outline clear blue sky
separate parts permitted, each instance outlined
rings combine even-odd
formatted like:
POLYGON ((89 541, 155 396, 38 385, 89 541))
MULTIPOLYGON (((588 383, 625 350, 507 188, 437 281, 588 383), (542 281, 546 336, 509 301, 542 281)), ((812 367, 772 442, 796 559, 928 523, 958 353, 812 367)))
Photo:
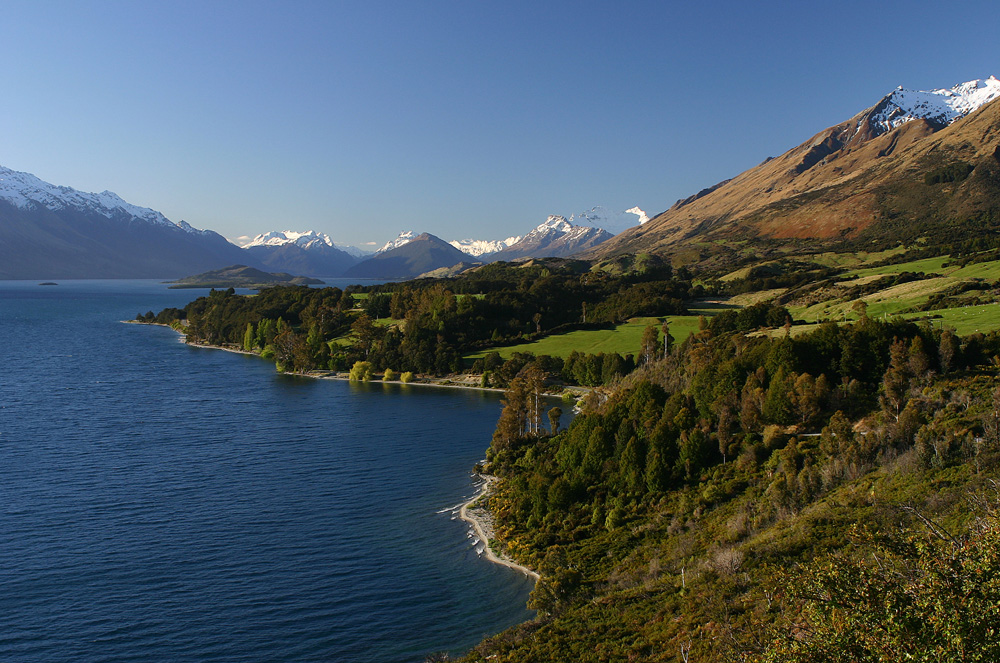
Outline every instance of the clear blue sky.
POLYGON ((638 205, 653 215, 693 192, 746 169, 877 102, 897 85, 927 90, 1000 73, 1000 23, 995 2, 499 2, 434 0, 327 2, 94 1, 59 2, 7 0, 0 12, 0 164, 85 191, 113 190, 129 201, 232 237, 276 229, 319 230, 346 244, 383 243, 405 228, 449 238, 495 239, 523 233, 552 214, 570 215, 600 204, 615 211, 638 205))

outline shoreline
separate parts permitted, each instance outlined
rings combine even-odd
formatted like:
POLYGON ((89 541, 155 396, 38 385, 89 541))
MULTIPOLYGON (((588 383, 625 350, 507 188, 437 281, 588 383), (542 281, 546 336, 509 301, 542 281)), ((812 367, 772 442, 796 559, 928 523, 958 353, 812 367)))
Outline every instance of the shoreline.
MULTIPOLYGON (((409 382, 403 382, 399 380, 390 380, 374 379, 358 382, 364 384, 393 384, 405 386, 418 386, 463 389, 504 394, 506 390, 502 388, 492 387, 483 387, 476 384, 457 382, 449 378, 428 377, 424 376, 409 382)), ((261 356, 256 352, 251 352, 231 347, 188 342, 185 333, 170 325, 152 322, 143 322, 135 320, 121 320, 122 323, 165 327, 173 330, 178 333, 180 342, 190 347, 218 350, 242 355, 261 356)), ((337 380, 351 382, 348 372, 343 372, 323 370, 316 370, 303 373, 285 373, 286 375, 325 380, 337 380)), ((587 394, 591 389, 575 386, 564 386, 564 390, 571 392, 575 401, 587 394)), ((562 398, 562 394, 544 394, 546 398, 562 398)))
POLYGON ((539 574, 528 568, 494 552, 490 544, 493 532, 492 521, 492 516, 484 506, 476 507, 475 504, 488 495, 492 484, 499 479, 493 475, 478 474, 484 480, 478 493, 460 507, 458 516, 461 520, 471 525, 475 536, 484 543, 483 553, 488 561, 519 571, 537 582, 540 578, 539 574))

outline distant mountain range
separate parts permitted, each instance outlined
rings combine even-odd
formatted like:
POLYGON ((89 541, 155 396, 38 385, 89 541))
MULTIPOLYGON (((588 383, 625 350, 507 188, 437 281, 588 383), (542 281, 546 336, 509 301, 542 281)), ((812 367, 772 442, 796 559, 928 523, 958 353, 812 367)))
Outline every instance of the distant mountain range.
POLYGON ((797 242, 820 248, 846 242, 885 247, 931 237, 944 241, 955 234, 956 224, 977 222, 1000 225, 1000 84, 995 77, 931 91, 896 90, 848 120, 824 130, 784 154, 682 200, 644 224, 625 231, 585 254, 584 258, 639 252, 700 254, 702 260, 726 260, 743 245, 772 246, 797 242))
POLYGON ((592 247, 611 236, 599 228, 574 225, 561 217, 552 217, 523 237, 511 237, 504 240, 464 240, 448 243, 426 233, 404 232, 373 256, 352 247, 337 246, 328 235, 314 231, 274 231, 259 235, 240 249, 215 232, 195 229, 183 221, 174 223, 155 210, 130 204, 112 192, 88 193, 46 183, 33 175, 0 167, 0 279, 106 278, 176 278, 239 263, 260 270, 315 276, 359 278, 410 278, 429 271, 452 268, 463 262, 565 255, 592 247))
POLYGON ((457 264, 554 256, 600 257, 623 253, 696 254, 724 260, 741 246, 807 241, 818 247, 846 241, 897 242, 950 233, 955 223, 981 222, 1000 229, 1000 83, 992 77, 934 91, 894 90, 870 108, 754 168, 683 199, 651 219, 639 208, 614 213, 599 207, 569 217, 552 216, 524 236, 497 240, 464 239, 447 242, 426 233, 404 232, 370 257, 355 249, 337 246, 328 236, 312 231, 276 231, 260 235, 241 249, 214 232, 171 221, 155 210, 130 204, 109 191, 91 194, 47 183, 32 175, 0 167, 0 279, 113 278, 176 278, 239 263, 263 270, 318 276, 361 278, 408 278, 434 270, 452 273, 457 264), (624 231, 614 236, 607 229, 624 231))
POLYGON ((215 232, 195 229, 185 222, 173 223, 154 210, 129 204, 112 192, 88 193, 47 183, 30 174, 0 167, 0 279, 130 278, 175 278, 242 261, 246 254, 215 232))

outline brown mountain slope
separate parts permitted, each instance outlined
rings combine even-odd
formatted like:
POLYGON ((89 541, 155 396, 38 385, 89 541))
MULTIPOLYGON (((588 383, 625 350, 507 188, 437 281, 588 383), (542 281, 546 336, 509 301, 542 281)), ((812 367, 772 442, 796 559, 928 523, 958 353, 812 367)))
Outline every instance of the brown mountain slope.
POLYGON ((813 244, 894 232, 905 242, 907 232, 933 232, 933 225, 972 217, 1000 219, 1000 99, 943 129, 924 120, 913 120, 883 135, 876 135, 870 120, 878 105, 841 124, 821 132, 808 141, 729 180, 678 203, 642 226, 629 229, 589 254, 602 256, 630 252, 674 252, 693 243, 746 239, 809 240, 813 244), (927 184, 924 176, 960 162, 975 167, 965 181, 927 184))

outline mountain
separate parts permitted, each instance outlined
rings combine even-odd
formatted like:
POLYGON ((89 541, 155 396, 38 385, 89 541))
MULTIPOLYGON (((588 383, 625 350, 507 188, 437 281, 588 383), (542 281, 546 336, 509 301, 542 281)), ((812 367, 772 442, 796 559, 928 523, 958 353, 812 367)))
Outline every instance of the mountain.
POLYGON ((414 237, 398 247, 379 252, 373 257, 355 265, 344 272, 343 276, 349 278, 394 279, 409 279, 433 270, 450 267, 468 260, 469 256, 434 235, 424 233, 414 237))
POLYGON ((497 252, 521 240, 521 236, 516 236, 501 240, 476 240, 472 239, 456 240, 448 242, 455 248, 471 256, 477 257, 486 256, 497 252))
POLYGON ((375 252, 375 256, 402 246, 416 238, 417 234, 412 231, 402 231, 396 238, 388 242, 375 252))
POLYGON ((299 274, 338 276, 351 266, 359 262, 360 258, 349 253, 334 243, 328 235, 314 231, 299 232, 287 230, 275 231, 258 235, 242 248, 252 257, 255 263, 263 265, 269 268, 299 274))
POLYGON ((489 260, 500 260, 507 261, 532 257, 566 257, 597 246, 611 239, 612 234, 598 227, 588 227, 572 224, 561 216, 553 215, 515 243, 489 256, 489 260))
POLYGON ((757 242, 810 242, 812 246, 828 246, 842 241, 892 243, 930 236, 945 238, 954 231, 951 225, 975 217, 1000 222, 1000 81, 993 77, 957 85, 951 89, 919 92, 897 89, 869 108, 775 158, 678 202, 646 223, 625 231, 586 256, 590 257, 639 252, 673 253, 687 246, 708 254, 750 240, 757 242))
POLYGON ((112 192, 87 193, 45 182, 33 175, 0 167, 0 279, 106 278, 173 278, 245 260, 245 254, 215 232, 195 229, 185 222, 173 223, 157 211, 128 203, 112 192))

